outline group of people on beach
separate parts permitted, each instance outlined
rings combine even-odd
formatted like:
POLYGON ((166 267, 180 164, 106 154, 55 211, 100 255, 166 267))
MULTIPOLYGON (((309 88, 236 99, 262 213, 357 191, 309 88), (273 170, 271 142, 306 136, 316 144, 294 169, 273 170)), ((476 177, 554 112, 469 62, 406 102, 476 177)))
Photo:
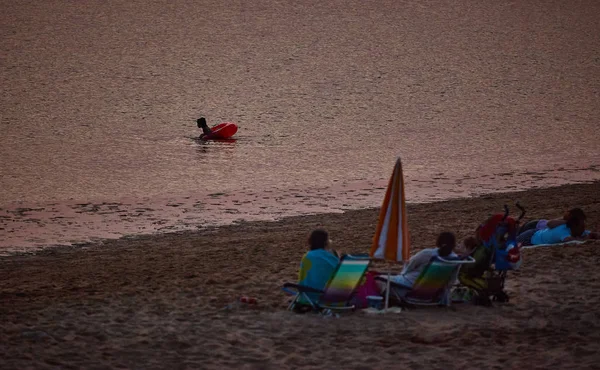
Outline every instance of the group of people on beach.
MULTIPOLYGON (((519 247, 535 245, 548 245, 593 239, 600 239, 600 233, 586 230, 586 214, 579 208, 574 208, 565 213, 564 217, 560 219, 538 219, 529 221, 519 228, 516 239, 519 247)), ((340 261, 340 254, 331 248, 331 243, 328 232, 322 228, 312 231, 308 239, 308 245, 309 251, 303 256, 300 266, 298 284, 319 290, 324 289, 340 261)), ((423 270, 433 257, 441 257, 445 259, 460 259, 471 255, 481 242, 477 235, 466 237, 459 247, 454 233, 450 232, 443 232, 438 235, 435 248, 426 248, 413 255, 403 268, 401 273, 392 277, 391 281, 406 287, 412 287, 423 270)))

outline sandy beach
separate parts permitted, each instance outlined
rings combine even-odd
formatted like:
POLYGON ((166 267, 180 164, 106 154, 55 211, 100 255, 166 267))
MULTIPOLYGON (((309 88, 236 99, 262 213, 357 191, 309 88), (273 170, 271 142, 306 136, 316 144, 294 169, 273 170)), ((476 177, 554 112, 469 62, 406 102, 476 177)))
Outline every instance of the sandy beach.
MULTIPOLYGON (((526 249, 522 269, 511 274, 506 284, 512 301, 489 308, 457 303, 449 308, 412 309, 398 314, 368 315, 358 311, 336 319, 285 312, 288 299, 280 290, 281 283, 295 279, 307 232, 318 225, 328 228, 336 248, 346 252, 367 252, 378 214, 377 208, 341 213, 287 218, 277 222, 253 222, 195 232, 126 238, 106 242, 48 249, 33 255, 17 255, 0 258, 0 369, 49 368, 125 368, 135 369, 234 368, 261 369, 302 368, 342 368, 346 369, 401 368, 423 369, 428 368, 599 368, 600 350, 599 242, 588 242, 580 246, 526 249), (258 298, 256 306, 236 303, 243 294, 258 298)), ((589 228, 600 230, 600 182, 408 206, 413 252, 433 245, 437 232, 451 229, 460 237, 465 237, 487 216, 518 200, 528 208, 527 219, 538 217, 560 217, 565 209, 576 205, 587 211, 589 228)))

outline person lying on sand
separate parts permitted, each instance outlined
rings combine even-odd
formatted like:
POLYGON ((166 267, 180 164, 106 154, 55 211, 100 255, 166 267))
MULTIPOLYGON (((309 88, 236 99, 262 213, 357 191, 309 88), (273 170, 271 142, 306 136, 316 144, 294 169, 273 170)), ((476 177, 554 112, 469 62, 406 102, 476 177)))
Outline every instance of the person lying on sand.
POLYGON ((596 232, 591 232, 585 229, 585 223, 586 217, 584 212, 579 208, 573 208, 566 213, 563 219, 547 220, 534 220, 527 223, 521 228, 520 233, 517 237, 517 242, 524 246, 546 244, 555 244, 578 240, 582 241, 590 239, 600 239, 600 234, 596 232))
MULTIPOLYGON (((329 248, 331 243, 328 232, 323 229, 317 229, 312 231, 308 239, 308 244, 309 250, 302 258, 299 273, 298 284, 316 289, 323 290, 339 263, 339 255, 335 252, 330 251, 329 248)), ((314 293, 307 293, 311 299, 318 300, 318 294, 314 293)), ((301 298, 299 301, 300 305, 304 304, 308 305, 308 302, 303 302, 301 298)))
POLYGON ((561 225, 566 224, 566 222, 570 217, 570 212, 579 212, 581 209, 575 208, 564 213, 563 218, 555 219, 538 219, 532 220, 522 225, 518 231, 518 236, 526 231, 533 229, 538 230, 542 230, 548 228, 554 228, 561 225))
POLYGON ((212 130, 208 127, 206 119, 204 117, 200 117, 197 121, 197 123, 198 127, 202 129, 203 133, 203 134, 200 135, 200 139, 201 139, 211 134, 212 132, 212 130))

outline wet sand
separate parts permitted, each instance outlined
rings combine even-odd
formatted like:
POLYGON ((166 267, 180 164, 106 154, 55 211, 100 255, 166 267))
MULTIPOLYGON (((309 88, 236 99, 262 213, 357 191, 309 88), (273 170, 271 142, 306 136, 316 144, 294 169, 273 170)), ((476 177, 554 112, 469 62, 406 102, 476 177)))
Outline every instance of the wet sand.
MULTIPOLYGON (((287 299, 279 289, 283 281, 294 281, 307 233, 319 224, 330 230, 335 247, 346 252, 367 252, 377 218, 377 208, 340 213, 286 218, 276 222, 251 222, 200 231, 124 238, 103 243, 46 249, 34 255, 18 255, 0 258, 0 369, 47 368, 246 368, 250 369, 317 368, 367 369, 372 368, 598 368, 600 344, 599 242, 589 242, 579 246, 525 249, 522 270, 510 274, 507 287, 512 301, 486 309, 465 304, 444 308, 416 309, 397 314, 372 316, 357 312, 338 319, 296 315, 284 311, 287 299), (235 304, 242 294, 258 298, 258 305, 235 304)), ((433 245, 437 232, 452 229, 460 238, 468 235, 485 217, 518 200, 528 208, 527 219, 539 217, 560 217, 565 209, 577 205, 587 212, 590 229, 600 230, 600 183, 593 183, 408 206, 414 251, 433 245)))
MULTIPOLYGON (((179 196, 148 198, 134 198, 128 197, 31 204, 17 202, 0 206, 0 256, 18 252, 29 252, 57 245, 68 245, 138 235, 187 231, 251 221, 273 221, 286 217, 322 213, 339 213, 351 210, 370 208, 379 205, 384 196, 388 180, 334 181, 329 187, 301 189, 297 187, 285 189, 277 187, 264 191, 216 192, 197 192, 188 196, 179 196)), ((427 180, 410 178, 405 181, 409 203, 423 203, 507 191, 515 191, 529 188, 537 181, 543 184, 590 183, 587 171, 598 171, 598 165, 585 169, 560 169, 553 171, 529 172, 514 172, 492 175, 483 174, 476 178, 467 177, 457 181, 446 178, 442 174, 427 180)))

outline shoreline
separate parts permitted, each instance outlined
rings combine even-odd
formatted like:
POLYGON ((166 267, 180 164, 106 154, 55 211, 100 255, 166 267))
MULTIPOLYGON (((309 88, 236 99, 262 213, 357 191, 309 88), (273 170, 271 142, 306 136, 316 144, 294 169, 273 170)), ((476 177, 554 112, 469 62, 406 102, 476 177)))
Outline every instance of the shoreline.
MULTIPOLYGON (((0 256, 35 253, 48 249, 93 244, 105 244, 112 240, 127 239, 164 234, 195 233, 222 227, 258 222, 276 222, 287 218, 346 213, 380 208, 370 205, 383 199, 388 180, 372 182, 358 182, 350 186, 342 184, 337 190, 339 194, 330 194, 321 189, 310 191, 295 190, 274 192, 229 194, 225 193, 208 194, 203 198, 193 198, 189 196, 138 200, 129 198, 116 201, 55 203, 15 207, 0 208, 0 228, 4 236, 0 240, 0 256)), ((523 192, 599 183, 599 181, 588 181, 579 183, 506 191, 497 191, 469 196, 449 196, 445 200, 436 197, 420 199, 408 203, 411 207, 426 204, 483 198, 500 194, 518 194, 523 192)))
MULTIPOLYGON (((426 363, 439 367, 494 367, 523 368, 533 366, 560 368, 596 366, 600 342, 600 292, 598 240, 577 246, 525 249, 522 269, 509 272, 506 288, 512 301, 487 308, 461 303, 450 307, 409 310, 396 315, 367 315, 357 311, 334 320, 311 315, 297 315, 284 311, 289 298, 280 291, 282 283, 296 279, 299 260, 306 250, 305 241, 310 230, 321 225, 329 230, 334 248, 351 254, 368 252, 378 214, 378 208, 343 213, 292 217, 272 222, 251 222, 192 232, 152 235, 107 241, 101 245, 91 243, 76 247, 57 247, 34 254, 0 257, 0 347, 2 368, 51 367, 163 368, 169 366, 212 368, 294 368, 298 367, 355 368, 392 367, 399 363, 416 368, 426 363), (242 295, 257 297, 256 306, 236 303, 242 295), (475 354, 472 348, 501 346, 504 350, 475 354), (334 354, 326 349, 334 346, 334 354)), ((591 229, 600 229, 600 183, 594 183, 489 195, 476 198, 407 206, 413 251, 433 246, 438 232, 452 230, 460 241, 491 213, 502 212, 502 205, 520 200, 527 210, 526 220, 539 217, 560 217, 565 209, 578 206, 584 209, 591 229)))

